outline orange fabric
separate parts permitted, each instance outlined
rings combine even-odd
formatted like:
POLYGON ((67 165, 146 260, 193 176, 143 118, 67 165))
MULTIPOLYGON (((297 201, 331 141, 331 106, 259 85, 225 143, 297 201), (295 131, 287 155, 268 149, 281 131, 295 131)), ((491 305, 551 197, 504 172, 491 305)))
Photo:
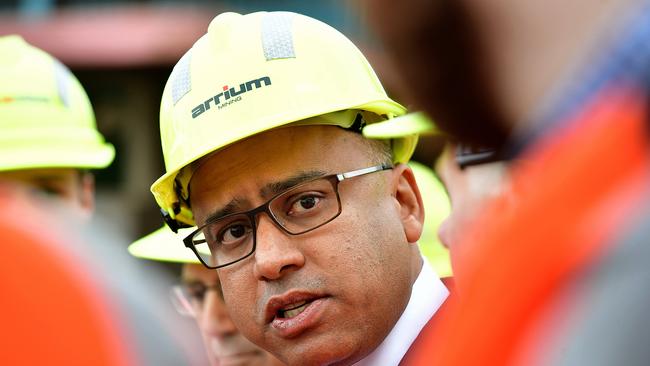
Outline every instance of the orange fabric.
POLYGON ((420 345, 410 356, 408 365, 508 365, 524 346, 521 342, 549 301, 564 284, 607 250, 607 244, 638 204, 638 194, 643 191, 648 167, 648 133, 646 123, 646 107, 640 93, 621 88, 604 93, 559 135, 550 136, 532 149, 513 176, 513 191, 487 207, 474 229, 459 245, 464 253, 453 263, 457 292, 450 298, 447 311, 436 325, 422 332, 420 345))
POLYGON ((0 265, 0 290, 2 299, 0 303, 0 365, 134 365, 126 345, 127 340, 121 338, 124 334, 118 327, 101 286, 93 281, 92 270, 66 252, 64 238, 53 226, 51 221, 42 210, 19 197, 13 189, 0 185, 0 198, 4 204, 0 214, 0 227, 2 258, 0 265))

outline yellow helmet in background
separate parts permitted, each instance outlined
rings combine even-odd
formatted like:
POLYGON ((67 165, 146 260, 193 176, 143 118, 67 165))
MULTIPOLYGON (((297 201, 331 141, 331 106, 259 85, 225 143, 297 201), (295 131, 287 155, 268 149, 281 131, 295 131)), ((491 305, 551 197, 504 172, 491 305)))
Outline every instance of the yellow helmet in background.
POLYGON ((85 92, 79 82, 69 70, 57 60, 45 52, 26 43, 20 36, 13 35, 0 37, 0 171, 39 168, 56 168, 61 167, 84 168, 104 168, 112 162, 115 152, 112 145, 105 142, 103 137, 97 130, 94 116, 91 105, 85 92))
MULTIPOLYGON (((453 276, 448 249, 442 245, 437 235, 438 229, 443 220, 449 216, 451 208, 447 193, 443 185, 435 175, 432 169, 414 161, 409 163, 415 175, 423 200, 425 211, 425 222, 419 244, 422 253, 429 261, 441 278, 453 276)), ((385 121, 365 126, 362 132, 365 137, 375 139, 391 139, 414 134, 423 135, 443 134, 429 117, 422 112, 413 112, 385 121)))
POLYGON ((363 135, 368 138, 375 139, 386 139, 395 138, 403 136, 409 136, 413 134, 424 135, 443 135, 443 133, 424 112, 413 112, 385 121, 366 126, 363 130, 363 135))
POLYGON ((425 220, 422 234, 418 242, 421 252, 429 262, 440 277, 448 277, 452 276, 452 271, 450 258, 448 249, 444 247, 438 238, 438 228, 443 221, 450 213, 450 205, 448 197, 444 187, 435 175, 432 169, 412 160, 409 164, 413 171, 423 200, 425 212, 425 220))
MULTIPOLYGON (((291 124, 329 124, 348 128, 383 121, 405 113, 405 108, 388 97, 371 66, 356 46, 341 33, 324 23, 303 15, 287 12, 259 12, 245 15, 226 13, 218 15, 210 24, 208 30, 177 63, 165 87, 161 104, 160 120, 161 140, 166 169, 166 173, 152 185, 151 190, 158 204, 168 216, 166 221, 172 226, 195 225, 188 202, 187 186, 193 171, 193 163, 202 157, 228 145, 264 131, 291 124)), ((406 162, 412 154, 418 137, 413 134, 391 140, 396 162, 406 162)))
POLYGON ((128 248, 129 253, 135 257, 160 261, 183 263, 200 263, 195 254, 188 248, 184 246, 183 239, 197 228, 196 227, 180 229, 175 233, 166 225, 161 228, 133 242, 128 248))

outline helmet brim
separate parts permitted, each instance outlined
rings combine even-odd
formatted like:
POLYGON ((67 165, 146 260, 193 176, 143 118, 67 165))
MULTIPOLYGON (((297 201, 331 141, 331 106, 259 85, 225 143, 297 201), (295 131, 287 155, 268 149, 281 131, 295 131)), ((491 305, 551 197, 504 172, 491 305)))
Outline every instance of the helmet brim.
POLYGON ((385 139, 398 138, 416 134, 417 135, 436 135, 442 133, 431 119, 421 112, 413 112, 381 122, 368 125, 363 130, 363 135, 368 138, 377 139, 385 139))
POLYGON ((182 239, 196 228, 180 229, 178 234, 173 233, 169 228, 165 226, 139 239, 131 244, 128 248, 129 253, 135 257, 152 260, 181 263, 200 263, 198 259, 191 250, 184 246, 182 239))
POLYGON ((102 136, 95 130, 90 128, 84 130, 57 128, 46 129, 18 130, 12 130, 4 131, 0 137, 0 171, 43 168, 68 168, 91 169, 101 169, 109 166, 115 157, 115 148, 111 144, 104 141, 102 136))
POLYGON ((90 128, 84 130, 52 128, 48 129, 14 130, 5 131, 0 138, 0 171, 42 168, 61 168, 66 167, 84 169, 99 169, 107 167, 113 160, 115 156, 114 146, 104 141, 102 136, 95 130, 90 128))

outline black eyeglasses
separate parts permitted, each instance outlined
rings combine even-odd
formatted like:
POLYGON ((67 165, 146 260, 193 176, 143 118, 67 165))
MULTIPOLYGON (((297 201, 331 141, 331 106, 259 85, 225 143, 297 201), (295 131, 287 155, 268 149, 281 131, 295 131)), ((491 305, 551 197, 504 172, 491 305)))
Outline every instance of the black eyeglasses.
POLYGON ((485 147, 479 147, 463 144, 458 144, 456 150, 455 158, 456 162, 461 169, 463 169, 470 166, 483 164, 505 160, 503 155, 498 149, 485 147))
POLYGON ((339 183, 344 180, 376 172, 392 169, 391 165, 379 165, 343 173, 328 175, 304 182, 278 194, 262 205, 249 211, 231 214, 208 221, 184 239, 185 246, 191 249, 206 268, 214 269, 224 267, 240 261, 254 253, 256 246, 256 216, 262 212, 267 214, 278 228, 291 235, 300 235, 318 228, 330 222, 340 215, 342 208, 338 188, 339 183))
POLYGON ((181 315, 196 318, 201 312, 203 310, 204 298, 208 291, 217 291, 218 294, 221 300, 223 300, 223 295, 220 283, 210 285, 206 285, 202 283, 194 283, 190 284, 173 285, 170 289, 169 294, 171 302, 177 312, 181 315))

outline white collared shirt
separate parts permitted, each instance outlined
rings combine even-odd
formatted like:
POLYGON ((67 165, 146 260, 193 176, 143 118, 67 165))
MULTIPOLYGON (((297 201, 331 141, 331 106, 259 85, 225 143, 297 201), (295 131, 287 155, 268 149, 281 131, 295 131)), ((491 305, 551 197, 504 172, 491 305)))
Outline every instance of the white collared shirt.
POLYGON ((374 366, 379 365, 383 366, 398 365, 423 328, 433 316, 448 296, 449 292, 425 258, 423 258, 423 266, 413 286, 410 299, 403 313, 389 334, 375 350, 363 359, 356 363, 355 366, 374 366))

